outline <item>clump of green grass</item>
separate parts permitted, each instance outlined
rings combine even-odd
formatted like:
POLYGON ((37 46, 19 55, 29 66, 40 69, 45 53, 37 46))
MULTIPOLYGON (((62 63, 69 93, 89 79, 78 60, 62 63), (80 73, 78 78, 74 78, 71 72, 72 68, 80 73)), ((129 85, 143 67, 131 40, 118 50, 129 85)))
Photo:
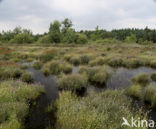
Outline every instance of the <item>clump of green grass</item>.
POLYGON ((43 91, 43 90, 40 86, 36 85, 29 85, 20 81, 5 81, 0 84, 0 128, 3 129, 19 129, 23 128, 24 123, 23 122, 29 110, 29 105, 28 101, 37 99, 43 91))
POLYGON ((43 62, 47 62, 52 60, 52 58, 53 60, 56 54, 54 53, 48 52, 50 53, 44 53, 44 54, 40 56, 40 60, 43 62))
POLYGON ((129 96, 131 96, 132 97, 140 100, 142 97, 142 86, 138 85, 139 84, 135 85, 136 84, 133 85, 129 88, 127 92, 129 96))
POLYGON ((63 78, 60 78, 59 82, 58 80, 58 85, 59 89, 64 90, 69 90, 74 92, 79 91, 86 89, 86 88, 88 85, 87 77, 83 75, 75 74, 73 75, 66 75, 61 77, 63 78))
POLYGON ((145 101, 150 103, 152 107, 155 107, 156 105, 156 85, 149 85, 145 90, 144 101, 145 101))
POLYGON ((155 61, 151 61, 150 65, 152 68, 156 68, 156 61, 154 60, 155 61))
POLYGON ((80 56, 81 62, 81 64, 88 64, 91 59, 91 57, 87 55, 82 55, 80 56))
POLYGON ((156 73, 154 73, 151 75, 151 79, 154 81, 156 81, 156 73))
MULTIPOLYGON (((88 96, 80 99, 75 95, 70 92, 64 92, 60 93, 59 98, 57 101, 57 117, 56 128, 59 129, 112 129, 121 128, 121 124, 123 121, 121 117, 118 116, 126 116, 127 121, 130 121, 132 117, 135 119, 141 118, 147 120, 146 116, 143 116, 144 113, 140 110, 136 112, 131 109, 130 103, 131 101, 125 96, 123 91, 117 90, 108 90, 101 93, 92 93, 88 96)), ((124 127, 122 128, 128 128, 126 127, 122 126, 124 127)))
POLYGON ((72 56, 73 55, 65 55, 64 58, 64 60, 69 62, 72 56))
POLYGON ((29 83, 33 83, 34 79, 32 73, 28 72, 26 72, 22 74, 21 79, 23 82, 29 83))
POLYGON ((63 73, 68 74, 72 72, 72 66, 64 62, 63 62, 56 60, 54 61, 48 62, 48 63, 44 65, 43 69, 43 73, 46 75, 48 75, 52 74, 57 75, 61 73, 63 73))
POLYGON ((133 78, 133 82, 136 83, 140 84, 144 86, 145 86, 149 83, 150 79, 148 74, 146 73, 142 73, 138 75, 133 78))
POLYGON ((114 59, 109 60, 108 64, 113 67, 118 67, 123 66, 123 59, 118 57, 116 58, 112 58, 114 59))
POLYGON ((7 67, 2 66, 1 68, 0 66, 0 79, 3 80, 13 79, 17 79, 20 78, 23 72, 20 68, 13 66, 5 66, 7 67))
POLYGON ((123 66, 127 67, 128 68, 137 68, 141 66, 145 66, 145 62, 140 59, 134 58, 130 59, 132 58, 126 58, 128 59, 124 59, 123 62, 123 66))
POLYGON ((88 81, 89 79, 90 83, 94 84, 98 86, 105 86, 108 79, 111 73, 110 71, 109 73, 110 69, 108 66, 103 66, 101 67, 81 67, 79 71, 79 73, 84 74, 88 76, 88 81))
POLYGON ((102 57, 97 57, 96 59, 92 60, 89 62, 89 66, 95 66, 102 65, 107 61, 102 57))
POLYGON ((41 61, 36 61, 33 65, 33 66, 36 70, 40 70, 41 69, 43 64, 42 63, 41 61))
POLYGON ((71 57, 69 62, 74 65, 77 66, 81 64, 81 58, 78 56, 75 56, 71 57))

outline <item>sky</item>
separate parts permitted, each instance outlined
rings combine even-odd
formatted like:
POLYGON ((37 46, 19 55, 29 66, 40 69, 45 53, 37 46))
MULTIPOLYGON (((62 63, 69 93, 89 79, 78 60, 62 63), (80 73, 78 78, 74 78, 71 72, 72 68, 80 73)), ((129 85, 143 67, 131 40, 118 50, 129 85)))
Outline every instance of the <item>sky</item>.
POLYGON ((83 29, 88 30, 93 30, 98 25, 100 29, 104 29, 108 30, 124 28, 144 28, 147 26, 152 29, 156 28, 156 4, 155 0, 0 0, 0 31, 5 30, 11 30, 20 25, 22 28, 32 29, 33 33, 41 33, 48 32, 48 30, 50 23, 57 19, 61 21, 66 18, 70 18, 73 22, 74 26, 73 27, 78 31, 83 29))

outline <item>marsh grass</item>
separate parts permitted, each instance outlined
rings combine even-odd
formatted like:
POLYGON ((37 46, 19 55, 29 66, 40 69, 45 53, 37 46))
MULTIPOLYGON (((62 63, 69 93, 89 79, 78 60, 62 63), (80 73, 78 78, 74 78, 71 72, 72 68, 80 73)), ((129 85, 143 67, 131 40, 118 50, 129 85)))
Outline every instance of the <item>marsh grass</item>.
POLYGON ((29 106, 29 105, 28 101, 37 99, 43 91, 43 90, 40 86, 36 85, 29 85, 20 81, 5 81, 0 84, 0 128, 3 129, 19 129, 23 128, 25 118, 28 112, 29 106))
POLYGON ((145 90, 144 100, 145 102, 149 102, 154 109, 156 106, 156 85, 152 84, 154 85, 149 85, 145 90))
MULTIPOLYGON (((134 119, 146 119, 146 115, 141 115, 145 113, 140 110, 136 112, 132 109, 131 110, 130 103, 131 101, 125 96, 123 91, 114 90, 107 90, 103 92, 98 94, 96 93, 92 93, 88 96, 80 99, 75 95, 70 92, 64 92, 60 93, 59 98, 57 101, 57 118, 56 129, 116 129, 120 129, 121 128, 121 123, 123 122, 122 118, 124 115, 129 122, 133 116, 134 119)), ((126 127, 122 127, 124 129, 128 129, 127 125, 126 127)), ((131 128, 130 126, 129 129, 131 128)))
POLYGON ((33 83, 34 81, 33 74, 29 72, 24 72, 21 77, 21 80, 24 82, 29 83, 33 83))
POLYGON ((156 73, 154 73, 151 75, 151 79, 154 81, 156 81, 156 73))
POLYGON ((136 99, 137 99, 141 100, 142 98, 142 90, 143 90, 142 86, 133 84, 127 91, 128 95, 136 99))
POLYGON ((140 74, 134 77, 133 78, 133 82, 136 83, 140 84, 144 86, 145 86, 149 83, 150 79, 149 75, 146 73, 140 73, 140 74))
POLYGON ((43 64, 41 61, 36 61, 33 65, 33 66, 36 70, 40 70, 42 68, 43 64))
POLYGON ((62 62, 58 60, 53 60, 55 61, 51 61, 45 64, 43 68, 43 73, 46 75, 55 74, 53 75, 58 75, 62 73, 68 74, 72 72, 72 66, 71 65, 64 62, 62 62))
POLYGON ((87 77, 83 75, 75 74, 73 75, 66 75, 61 77, 58 82, 58 86, 60 90, 68 90, 74 92, 78 92, 83 90, 86 89, 86 88, 88 85, 87 77))

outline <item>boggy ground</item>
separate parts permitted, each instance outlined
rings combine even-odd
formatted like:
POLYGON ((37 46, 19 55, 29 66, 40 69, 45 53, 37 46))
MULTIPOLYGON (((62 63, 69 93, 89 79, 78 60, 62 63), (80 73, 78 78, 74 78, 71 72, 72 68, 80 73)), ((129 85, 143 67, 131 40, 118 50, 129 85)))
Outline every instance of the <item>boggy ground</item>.
MULTIPOLYGON (((44 89, 33 88, 27 89, 25 94, 25 87, 31 87, 39 84, 33 84, 33 75, 27 71, 28 64, 33 65, 34 69, 38 70, 46 76, 54 75, 58 77, 57 86, 60 91, 59 93, 59 97, 56 102, 46 107, 49 114, 53 114, 55 110, 56 117, 55 128, 62 129, 73 129, 78 128, 87 129, 124 128, 129 128, 125 126, 121 127, 122 121, 122 117, 125 116, 129 121, 132 117, 136 118, 139 117, 143 119, 147 119, 146 113, 141 110, 137 111, 137 112, 131 108, 131 100, 129 96, 133 98, 142 99, 149 102, 152 108, 156 106, 154 90, 156 90, 155 79, 155 73, 151 75, 147 75, 144 73, 134 78, 132 87, 120 90, 108 90, 97 93, 91 93, 84 97, 80 97, 78 93, 84 92, 89 84, 93 85, 96 87, 105 87, 108 80, 113 74, 116 68, 121 67, 131 68, 146 67, 156 68, 156 45, 121 44, 89 45, 65 45, 62 44, 58 45, 26 45, 0 46, 0 80, 1 84, 0 89, 1 93, 10 93, 10 89, 17 91, 11 95, 14 97, 2 96, 0 103, 4 107, 10 107, 5 104, 6 103, 12 104, 18 106, 21 102, 23 107, 12 109, 12 112, 6 116, 4 114, 4 110, 0 110, 0 118, 4 118, 0 122, 0 129, 16 129, 25 128, 23 122, 27 115, 27 113, 30 107, 27 105, 30 100, 33 100, 40 96, 40 91, 44 92, 44 89), (25 115, 21 118, 18 117, 18 112, 25 112, 25 115), (36 93, 36 95, 29 98, 25 97, 28 94, 33 94, 36 93), (77 71, 73 73, 73 67, 78 67, 77 71), (12 84, 17 84, 17 80, 19 87, 17 88, 12 84), (23 90, 17 90, 24 85, 23 90), (145 96, 141 95, 143 90, 145 92, 145 96), (11 89, 9 85, 14 86, 11 89)), ((54 128, 46 124, 47 129, 54 128)))

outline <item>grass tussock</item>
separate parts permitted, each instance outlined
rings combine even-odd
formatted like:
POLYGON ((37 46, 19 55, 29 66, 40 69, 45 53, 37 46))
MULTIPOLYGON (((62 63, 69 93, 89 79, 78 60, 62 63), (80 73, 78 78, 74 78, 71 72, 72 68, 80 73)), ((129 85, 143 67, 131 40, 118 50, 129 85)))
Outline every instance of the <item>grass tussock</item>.
POLYGON ((142 73, 138 75, 133 78, 133 82, 136 83, 140 84, 144 86, 145 86, 149 83, 150 79, 149 75, 146 73, 142 73))
POLYGON ((34 81, 34 79, 32 73, 28 72, 26 72, 22 74, 21 79, 23 82, 29 83, 33 83, 34 81))
POLYGON ((23 123, 28 112, 29 107, 28 100, 34 100, 39 97, 39 96, 43 91, 43 90, 40 86, 36 85, 29 85, 20 81, 5 81, 0 84, 0 128, 3 129, 19 129, 23 128, 23 123))
MULTIPOLYGON (((144 113, 140 110, 136 112, 132 111, 130 107, 130 100, 125 96, 123 91, 114 90, 116 91, 114 91, 108 90, 98 94, 94 93, 92 93, 88 96, 80 99, 75 95, 70 92, 63 92, 61 93, 57 102, 57 110, 58 108, 57 114, 57 118, 56 129, 110 129, 121 128, 122 121, 123 122, 122 118, 124 115, 129 122, 133 116, 134 119, 142 118, 140 119, 146 119, 146 116, 140 115, 144 113)), ((122 127, 123 128, 128 129, 127 125, 122 127)))
POLYGON ((151 75, 151 79, 154 81, 156 81, 156 73, 154 73, 151 75))
POLYGON ((105 86, 108 79, 111 74, 110 70, 111 71, 109 67, 107 66, 103 66, 101 67, 81 67, 79 71, 80 74, 84 74, 87 75, 88 79, 90 83, 95 84, 98 86, 98 85, 101 86, 105 86))
POLYGON ((143 90, 142 86, 138 85, 134 85, 136 84, 133 85, 129 88, 127 92, 129 96, 131 96, 132 97, 140 100, 142 97, 142 90, 143 90))
POLYGON ((150 103, 152 107, 156 107, 156 85, 152 84, 154 85, 149 85, 145 90, 144 101, 145 99, 145 101, 150 103))
POLYGON ((63 73, 68 74, 72 72, 72 66, 71 65, 64 62, 63 62, 56 60, 54 61, 52 61, 45 64, 43 68, 43 72, 45 75, 49 75, 52 74, 57 75, 61 73, 63 73))
POLYGON ((59 89, 64 90, 69 90, 74 92, 79 91, 86 89, 86 88, 88 85, 87 77, 83 75, 75 74, 73 75, 66 75, 59 79, 61 80, 58 81, 58 85, 59 89))
POLYGON ((42 63, 41 61, 36 61, 33 65, 33 66, 36 70, 40 70, 41 69, 43 64, 42 63))

